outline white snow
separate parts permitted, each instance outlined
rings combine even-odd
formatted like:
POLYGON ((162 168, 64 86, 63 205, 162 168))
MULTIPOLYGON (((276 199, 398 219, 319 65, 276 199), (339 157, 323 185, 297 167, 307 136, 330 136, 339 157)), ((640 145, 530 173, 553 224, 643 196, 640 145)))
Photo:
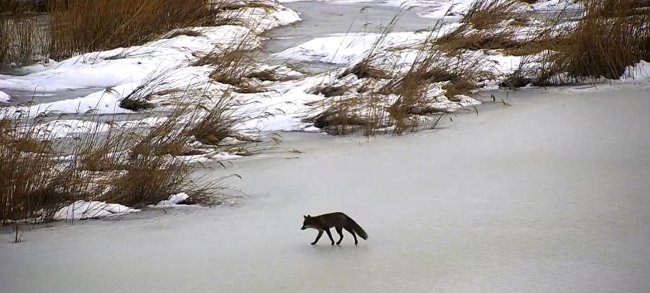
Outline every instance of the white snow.
POLYGON ((141 211, 139 210, 130 208, 120 204, 113 204, 100 201, 87 201, 79 200, 74 203, 62 208, 54 214, 54 220, 78 220, 102 218, 124 215, 141 211))
POLYGON ((183 162, 187 164, 204 163, 216 161, 224 161, 233 160, 242 157, 239 155, 231 154, 226 152, 218 151, 212 151, 214 152, 209 152, 205 154, 195 155, 189 155, 175 158, 183 161, 183 162))
MULTIPOLYGON (((327 37, 315 38, 309 41, 276 54, 276 57, 302 61, 315 61, 329 63, 351 65, 361 60, 369 49, 370 50, 381 36, 381 34, 371 33, 367 34, 363 33, 352 33, 350 34, 339 34, 327 37)), ((427 38, 427 33, 401 32, 396 33, 389 33, 385 38, 380 49, 391 46, 408 46, 422 41, 427 38)))
POLYGON ((643 60, 641 60, 638 64, 628 67, 621 78, 621 80, 650 80, 650 63, 643 60))
POLYGON ((456 29, 459 25, 458 23, 450 23, 442 25, 432 36, 430 31, 412 32, 392 32, 385 35, 374 33, 339 33, 326 37, 315 38, 304 43, 275 54, 276 57, 302 61, 311 61, 338 64, 352 65, 361 60, 372 48, 381 53, 380 56, 385 55, 401 55, 398 60, 387 58, 395 63, 411 63, 413 60, 413 52, 416 50, 408 50, 420 44, 426 40, 441 36, 456 29), (378 48, 374 48, 377 44, 378 48))
POLYGON ((2 91, 0 91, 0 103, 6 103, 10 101, 11 99, 11 97, 9 95, 2 91))
POLYGON ((296 12, 281 6, 275 6, 274 11, 269 11, 268 7, 246 7, 233 11, 222 13, 225 18, 236 18, 241 20, 241 22, 258 34, 262 33, 269 30, 277 27, 291 24, 300 21, 301 19, 298 13, 296 12))
POLYGON ((159 207, 172 207, 177 206, 187 200, 190 196, 185 193, 180 193, 176 194, 171 194, 167 200, 163 200, 159 202, 154 206, 159 207))
POLYGON ((242 115, 248 113, 262 113, 267 112, 272 115, 261 119, 252 119, 239 126, 239 129, 253 133, 263 131, 291 131, 300 130, 309 125, 301 121, 308 110, 306 103, 313 102, 322 99, 320 96, 307 93, 308 89, 312 86, 317 78, 310 78, 302 80, 285 82, 274 86, 273 91, 261 97, 256 98, 256 102, 247 107, 238 109, 237 114, 242 115))
POLYGON ((56 138, 60 138, 72 136, 77 134, 90 133, 98 133, 110 131, 111 127, 125 130, 131 128, 146 128, 156 126, 168 119, 165 117, 151 117, 135 120, 105 122, 71 119, 62 119, 54 120, 43 123, 27 126, 35 133, 39 134, 43 138, 47 138, 51 139, 56 138))
POLYGON ((554 12, 552 11, 573 10, 581 10, 584 8, 582 4, 575 0, 547 0, 543 1, 538 1, 532 5, 534 10, 543 12, 548 11, 554 12))

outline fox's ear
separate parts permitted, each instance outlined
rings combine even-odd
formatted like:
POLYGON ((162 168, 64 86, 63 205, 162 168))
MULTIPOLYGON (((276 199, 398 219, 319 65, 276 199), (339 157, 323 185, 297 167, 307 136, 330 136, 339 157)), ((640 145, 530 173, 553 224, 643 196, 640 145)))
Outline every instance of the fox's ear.
POLYGON ((304 218, 308 218, 308 216, 303 215, 304 218))

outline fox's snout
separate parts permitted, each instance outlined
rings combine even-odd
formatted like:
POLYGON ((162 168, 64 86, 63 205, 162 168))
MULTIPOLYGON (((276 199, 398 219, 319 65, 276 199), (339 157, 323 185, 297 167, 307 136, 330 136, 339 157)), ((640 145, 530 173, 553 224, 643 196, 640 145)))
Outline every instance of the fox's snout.
POLYGON ((301 228, 301 230, 305 230, 307 228, 303 225, 301 228))

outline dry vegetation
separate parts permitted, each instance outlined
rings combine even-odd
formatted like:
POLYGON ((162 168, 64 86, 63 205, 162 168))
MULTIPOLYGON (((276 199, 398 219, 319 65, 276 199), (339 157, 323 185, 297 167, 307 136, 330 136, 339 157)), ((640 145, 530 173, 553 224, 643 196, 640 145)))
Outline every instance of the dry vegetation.
POLYGON ((44 5, 38 5, 29 1, 4 0, 0 0, 0 64, 9 64, 13 63, 22 64, 31 63, 39 59, 46 55, 48 50, 47 33, 38 17, 45 9, 44 5))
POLYGON ((582 2, 585 8, 585 17, 572 24, 566 12, 562 11, 540 24, 526 37, 515 38, 514 34, 522 23, 527 23, 531 20, 522 19, 514 11, 517 1, 502 1, 480 0, 474 3, 469 12, 461 21, 461 26, 450 34, 436 40, 440 48, 448 52, 455 52, 459 50, 499 50, 507 55, 524 56, 522 67, 501 84, 510 87, 518 87, 530 83, 543 86, 579 82, 590 79, 603 77, 613 79, 620 78, 626 67, 636 63, 640 60, 650 60, 650 3, 637 0, 587 0, 582 2))
POLYGON ((0 123, 0 218, 3 224, 7 224, 8 220, 53 216, 54 209, 45 208, 65 200, 56 200, 66 195, 58 195, 58 185, 63 174, 55 168, 56 162, 52 159, 53 141, 42 141, 35 138, 40 135, 33 129, 28 129, 21 133, 19 129, 19 121, 3 119, 0 123))
POLYGON ((255 35, 251 34, 252 35, 242 36, 241 41, 233 47, 224 49, 220 48, 216 48, 195 62, 195 66, 209 65, 215 68, 210 75, 211 79, 217 82, 233 86, 234 91, 241 93, 257 93, 266 91, 257 80, 252 79, 252 77, 263 77, 263 74, 255 75, 256 69, 260 64, 258 62, 258 57, 261 52, 255 49, 251 49, 255 35))
POLYGON ((48 45, 46 41, 46 32, 38 20, 32 16, 23 16, 19 17, 4 18, 0 17, 0 53, 0 64, 9 64, 13 63, 20 64, 29 64, 42 59, 47 55, 48 45))
POLYGON ((498 80, 505 87, 519 87, 531 83, 535 85, 556 85, 582 81, 592 78, 620 78, 626 67, 650 58, 650 3, 642 0, 584 0, 585 16, 574 23, 565 11, 561 11, 555 15, 540 17, 518 13, 522 1, 508 0, 476 0, 460 21, 460 26, 451 32, 439 37, 440 23, 434 27, 431 34, 418 49, 419 53, 414 62, 405 70, 382 63, 385 52, 382 45, 386 36, 393 29, 389 25, 363 59, 346 70, 331 83, 318 86, 311 91, 324 96, 323 101, 312 105, 320 113, 307 120, 333 134, 343 134, 362 129, 367 136, 389 128, 396 134, 421 128, 422 115, 432 115, 444 111, 434 105, 442 94, 451 100, 459 101, 476 89, 486 80, 498 80), (485 58, 491 52, 499 52, 505 55, 522 56, 523 60, 519 69, 507 78, 496 76, 489 70, 490 62, 485 58), (349 75, 353 75, 362 82, 350 82, 349 75), (523 33, 522 28, 528 29, 527 33, 523 33))
MULTIPOLYGON (((133 207, 140 207, 156 203, 174 193, 183 192, 190 194, 192 202, 208 203, 217 198, 209 195, 219 188, 219 181, 198 186, 189 178, 193 167, 184 156, 206 154, 218 149, 241 153, 246 151, 241 145, 251 140, 235 131, 240 124, 268 113, 236 114, 238 109, 246 106, 246 102, 236 99, 228 92, 209 90, 210 85, 179 89, 172 88, 174 67, 152 74, 127 96, 121 100, 121 107, 137 111, 152 108, 155 98, 176 96, 169 103, 176 106, 161 123, 134 128, 120 127, 112 123, 109 131, 105 130, 106 123, 97 121, 98 128, 72 138, 60 139, 41 129, 41 121, 23 117, 15 119, 3 114, 0 123, 0 223, 5 224, 17 221, 37 222, 50 220, 58 209, 77 200, 96 200, 121 203, 133 207), (197 105, 198 100, 207 103, 197 105)), ((215 13, 240 9, 229 0, 209 1, 131 1, 109 0, 92 1, 52 0, 49 4, 51 33, 48 51, 51 56, 61 58, 85 52, 138 44, 157 38, 201 34, 183 27, 215 24, 215 13)), ((278 79, 273 69, 257 69, 256 52, 246 49, 251 47, 252 37, 243 39, 233 48, 223 49, 221 45, 192 65, 208 65, 215 68, 211 76, 215 81, 232 85, 237 92, 263 92, 260 81, 278 79)), ((24 45, 30 48, 35 43, 12 30, 9 35, 20 36, 20 41, 0 48, 0 56, 3 62, 14 62, 18 60, 4 48, 21 49, 20 54, 30 57, 35 54, 20 47, 24 45)), ((8 26, 0 26, 0 34, 6 33, 8 26)), ((14 14, 10 22, 19 21, 14 14)), ((27 26, 14 26, 21 30, 27 26)))
POLYGON ((102 0, 98 1, 76 0, 49 0, 49 10, 51 29, 51 55, 55 58, 62 58, 81 53, 130 46, 152 40, 173 29, 194 26, 207 25, 213 23, 215 11, 208 0, 187 0, 183 1, 167 0, 102 0))
POLYGON ((514 13, 519 2, 515 1, 487 0, 477 0, 472 5, 467 13, 460 21, 461 25, 453 31, 435 40, 440 49, 449 52, 454 52, 460 50, 499 49, 513 48, 519 46, 519 42, 513 39, 514 27, 506 24, 507 21, 513 20, 517 23, 525 23, 526 19, 522 19, 514 13))
POLYGON ((32 5, 31 1, 9 0, 0 0, 0 7, 0 50, 0 63, 8 64, 13 63, 24 64, 33 62, 46 56, 57 60, 83 53, 136 45, 159 38, 172 29, 206 25, 229 24, 229 20, 218 18, 219 12, 235 9, 236 0, 188 0, 184 1, 164 0, 56 0, 40 1, 38 5, 32 5), (47 17, 41 15, 46 11, 47 17))
POLYGON ((210 196, 218 188, 217 183, 198 184, 189 179, 193 165, 184 159, 185 155, 201 154, 214 149, 227 137, 239 137, 233 128, 240 120, 234 115, 230 96, 225 95, 211 107, 178 107, 167 117, 155 125, 132 128, 120 127, 115 124, 108 131, 100 127, 107 124, 97 123, 98 127, 73 139, 56 139, 52 134, 40 128, 38 120, 4 118, 0 120, 0 223, 5 224, 20 220, 28 220, 34 222, 49 221, 58 209, 77 200, 96 200, 121 203, 133 207, 141 207, 167 199, 169 195, 180 192, 190 193, 192 202, 209 203, 218 197, 210 196))
POLYGON ((501 84, 513 88, 531 83, 540 86, 558 85, 602 78, 617 79, 623 74, 627 66, 633 65, 642 60, 650 60, 650 3, 642 0, 586 0, 581 2, 585 8, 584 17, 573 23, 565 10, 548 19, 526 38, 513 39, 513 33, 517 29, 509 19, 515 19, 515 14, 508 14, 509 2, 479 1, 470 12, 463 20, 463 24, 459 29, 439 40, 443 48, 478 50, 497 49, 508 55, 523 56, 525 60, 517 71, 501 84), (482 13, 474 12, 478 8, 482 13))
POLYGON ((383 44, 392 27, 384 30, 363 59, 343 72, 334 83, 316 87, 312 92, 326 96, 322 103, 315 103, 313 107, 323 109, 322 113, 309 118, 316 126, 334 134, 345 134, 362 130, 364 135, 389 132, 400 135, 406 131, 415 131, 424 127, 435 128, 447 109, 437 104, 446 100, 459 101, 477 87, 477 81, 490 78, 489 73, 483 71, 484 62, 481 58, 469 57, 459 50, 447 51, 441 49, 440 44, 435 41, 443 22, 438 22, 422 44, 414 61, 404 68, 404 64, 384 65, 383 44), (345 79, 352 75, 362 81, 354 85, 346 84, 345 79))
MULTIPOLYGON (((602 77, 616 79, 622 75, 626 67, 634 64, 642 60, 650 60, 650 3, 646 3, 644 7, 640 7, 641 1, 631 0, 613 0, 599 1, 589 0, 584 2, 586 9, 586 16, 578 22, 574 29, 560 35, 555 46, 548 48, 554 52, 545 57, 544 70, 539 78, 540 83, 551 84, 557 81, 558 75, 567 73, 570 80, 576 80, 580 81, 586 78, 598 78, 602 77)), ((564 83, 568 80, 559 80, 564 83)))

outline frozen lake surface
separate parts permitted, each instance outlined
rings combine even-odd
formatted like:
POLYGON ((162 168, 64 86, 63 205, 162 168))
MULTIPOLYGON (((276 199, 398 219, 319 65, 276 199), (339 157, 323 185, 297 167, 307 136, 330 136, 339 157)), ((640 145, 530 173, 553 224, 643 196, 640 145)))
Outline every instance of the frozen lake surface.
POLYGON ((21 244, 11 244, 13 236, 7 228, 0 235, 0 292, 440 292, 647 292, 650 288, 650 154, 650 86, 647 81, 640 85, 605 85, 595 88, 527 89, 510 95, 511 108, 498 103, 480 106, 480 115, 458 115, 442 129, 397 137, 359 138, 333 138, 318 134, 289 134, 274 152, 234 162, 234 166, 213 175, 238 173, 243 179, 230 182, 247 195, 234 207, 176 209, 166 214, 158 211, 142 213, 119 221, 83 221, 72 225, 60 223, 24 233, 21 244), (341 210, 354 218, 370 235, 356 247, 348 233, 341 246, 331 247, 326 240, 311 246, 316 230, 299 231, 304 213, 312 215, 341 210), (304 153, 286 151, 294 148, 304 153))
POLYGON ((360 33, 379 33, 385 30, 393 18, 397 16, 397 21, 390 32, 410 32, 432 28, 436 23, 437 19, 419 17, 413 9, 400 9, 400 7, 388 6, 381 3, 358 3, 334 4, 326 2, 299 1, 282 3, 289 8, 300 13, 302 21, 292 25, 277 28, 266 34, 270 39, 265 44, 265 48, 273 54, 301 44, 315 38, 329 36, 333 34, 360 33))

